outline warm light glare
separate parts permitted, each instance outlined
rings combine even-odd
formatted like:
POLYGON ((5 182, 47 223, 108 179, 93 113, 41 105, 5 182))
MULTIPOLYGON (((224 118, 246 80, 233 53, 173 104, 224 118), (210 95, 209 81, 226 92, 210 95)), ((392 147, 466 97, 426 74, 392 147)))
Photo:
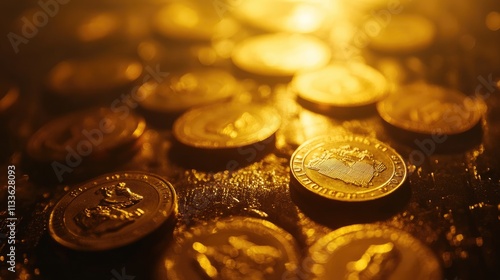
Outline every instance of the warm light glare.
POLYGON ((498 12, 492 11, 487 15, 485 23, 486 23, 487 28, 491 30, 492 31, 496 31, 500 30, 500 13, 498 12))

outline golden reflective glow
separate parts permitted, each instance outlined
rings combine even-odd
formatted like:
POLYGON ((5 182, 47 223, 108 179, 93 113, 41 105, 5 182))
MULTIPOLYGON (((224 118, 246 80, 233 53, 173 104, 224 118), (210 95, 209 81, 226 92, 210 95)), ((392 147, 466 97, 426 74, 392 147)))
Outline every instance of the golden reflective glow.
POLYGON ((98 14, 88 19, 78 27, 77 31, 77 35, 79 39, 85 42, 95 41, 96 40, 101 39, 111 34, 117 30, 119 26, 119 19, 110 13, 101 13, 103 14, 98 14))
POLYGON ((500 13, 498 12, 493 11, 489 13, 486 18, 485 23, 488 29, 492 31, 496 31, 500 30, 500 13))

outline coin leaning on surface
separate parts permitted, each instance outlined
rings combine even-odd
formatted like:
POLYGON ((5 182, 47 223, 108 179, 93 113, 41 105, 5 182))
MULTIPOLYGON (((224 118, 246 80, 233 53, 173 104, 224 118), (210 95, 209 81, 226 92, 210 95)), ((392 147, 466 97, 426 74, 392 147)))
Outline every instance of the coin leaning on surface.
POLYGON ((438 259, 427 246, 408 233, 391 227, 373 224, 359 224, 340 228, 324 236, 309 248, 305 270, 311 276, 307 279, 383 279, 438 280, 442 279, 442 273, 438 259))
POLYGON ((368 137, 352 135, 334 135, 330 136, 320 136, 309 140, 299 146, 292 156, 290 162, 291 172, 295 180, 300 184, 299 190, 304 190, 317 196, 338 201, 354 202, 369 201, 384 197, 397 190, 405 181, 407 173, 406 166, 403 159, 397 152, 387 145, 377 140, 368 137))
POLYGON ((471 98, 455 90, 434 85, 422 83, 418 83, 399 88, 396 92, 390 95, 385 99, 377 104, 377 110, 382 119, 388 123, 398 128, 417 133, 430 134, 445 134, 450 135, 462 133, 471 129, 479 122, 485 112, 487 107, 484 101, 478 98, 471 98))
POLYGON ((254 104, 224 103, 219 103, 211 105, 193 109, 187 112, 177 119, 173 128, 173 133, 177 140, 185 145, 197 148, 210 149, 228 149, 241 147, 263 141, 272 136, 279 129, 281 122, 280 116, 273 107, 262 106, 254 104))
POLYGON ((192 228, 176 240, 180 240, 168 250, 158 268, 157 279, 185 280, 204 279, 292 279, 298 266, 299 254, 297 245, 292 235, 270 222, 258 219, 245 217, 233 217, 212 222, 192 228))
POLYGON ((73 189, 60 199, 52 211, 49 220, 49 231, 52 238, 60 244, 71 249, 85 251, 98 251, 114 249, 136 242, 156 230, 170 218, 175 216, 177 209, 177 200, 174 188, 168 181, 156 175, 139 172, 119 172, 106 174, 98 177, 73 189))

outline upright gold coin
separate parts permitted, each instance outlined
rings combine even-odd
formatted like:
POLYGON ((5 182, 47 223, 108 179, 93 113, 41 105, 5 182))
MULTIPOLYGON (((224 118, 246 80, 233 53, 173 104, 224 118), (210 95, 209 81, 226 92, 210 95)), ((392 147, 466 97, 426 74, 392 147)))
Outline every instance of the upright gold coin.
POLYGON ((377 104, 377 108, 380 115, 386 122, 396 127, 413 132, 427 134, 445 134, 449 135, 458 134, 469 130, 479 122, 486 109, 486 105, 481 99, 468 97, 457 91, 433 85, 421 83, 407 86, 400 88, 393 94, 384 100, 377 104))
POLYGON ((157 279, 185 280, 210 279, 285 279, 295 276, 295 271, 298 265, 299 255, 297 247, 291 235, 268 221, 243 217, 235 217, 196 227, 184 233, 181 240, 168 251, 159 269, 157 279))
POLYGON ((190 110, 177 119, 174 124, 173 131, 174 135, 178 141, 188 146, 197 148, 214 149, 236 148, 256 143, 267 139, 273 135, 278 129, 281 123, 281 119, 278 113, 273 108, 249 104, 227 103, 220 103, 190 110))
POLYGON ((368 201, 383 197, 393 192, 402 185, 406 177, 406 166, 401 156, 387 145, 377 140, 361 136, 349 135, 340 135, 336 136, 320 136, 305 142, 295 151, 290 160, 291 172, 303 189, 318 196, 334 200, 351 202, 356 201, 368 201))
POLYGON ((418 15, 412 15, 407 14, 401 15, 393 16, 387 24, 380 26, 380 31, 372 36, 370 36, 370 47, 378 51, 389 53, 410 53, 423 50, 430 46, 433 42, 436 35, 436 29, 433 23, 425 17, 418 15))
POLYGON ((418 280, 442 280, 442 273, 438 259, 427 246, 406 232, 386 226, 371 224, 358 224, 344 227, 332 232, 321 238, 309 248, 305 270, 311 275, 308 279, 374 279, 395 280, 399 279, 418 280))
POLYGON ((209 69, 211 70, 200 70, 170 75, 160 84, 154 82, 145 84, 139 88, 139 94, 145 98, 139 103, 145 110, 161 113, 167 113, 171 114, 183 112, 193 107, 208 104, 227 99, 235 93, 237 87, 237 83, 233 76, 229 73, 221 70, 209 69))
POLYGON ((143 118, 130 112, 125 114, 124 112, 117 113, 108 108, 94 108, 87 110, 81 111, 66 115, 56 119, 48 123, 38 130, 30 139, 27 145, 27 154, 36 161, 41 162, 67 161, 68 155, 72 154, 81 156, 87 159, 102 160, 110 155, 113 151, 131 146, 138 140, 145 130, 146 124, 143 118))
POLYGON ((380 100, 386 95, 387 89, 387 83, 385 77, 378 71, 364 64, 358 63, 347 63, 345 64, 332 65, 313 71, 300 73, 295 76, 292 82, 292 87, 298 94, 299 98, 321 106, 336 107, 357 107, 375 103, 380 100))
POLYGON ((50 216, 49 223, 49 232, 53 239, 62 245, 75 250, 90 251, 108 250, 124 246, 139 240, 157 229, 170 218, 174 216, 177 208, 175 190, 169 182, 156 175, 138 172, 122 172, 103 175, 75 188, 65 195, 55 206, 50 216))
POLYGON ((105 94, 109 91, 117 89, 131 84, 139 78, 142 73, 143 69, 142 65, 136 59, 114 55, 100 55, 91 58, 71 59, 63 61, 54 66, 47 76, 46 86, 50 92, 65 97, 81 97, 105 94))
POLYGON ((251 73, 268 76, 291 76, 299 71, 303 71, 310 70, 324 66, 329 62, 331 55, 329 47, 322 41, 310 35, 282 33, 276 33, 251 37, 239 43, 233 50, 232 57, 233 63, 241 69, 251 73))

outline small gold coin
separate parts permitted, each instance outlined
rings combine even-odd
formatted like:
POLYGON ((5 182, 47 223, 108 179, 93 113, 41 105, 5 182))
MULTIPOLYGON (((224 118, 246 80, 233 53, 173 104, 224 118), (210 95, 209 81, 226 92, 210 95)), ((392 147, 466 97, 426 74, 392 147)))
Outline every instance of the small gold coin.
POLYGON ((130 85, 138 79, 142 73, 143 67, 140 62, 131 58, 114 55, 101 55, 89 58, 71 59, 63 61, 54 66, 47 76, 46 86, 50 92, 65 97, 80 97, 100 95, 108 93, 107 91, 111 91, 126 86, 130 85))
POLYGON ((486 104, 481 99, 468 97, 457 91, 433 85, 421 83, 410 85, 400 88, 393 94, 384 100, 377 104, 377 108, 380 115, 386 122, 396 127, 413 132, 427 134, 445 134, 449 135, 458 134, 469 130, 479 122, 486 109, 486 104))
POLYGON ((30 139, 27 145, 27 154, 33 159, 40 162, 66 161, 69 154, 76 154, 88 159, 101 160, 105 157, 109 157, 110 153, 116 150, 125 148, 134 144, 145 131, 146 124, 143 118, 130 112, 126 114, 123 112, 117 113, 108 108, 92 108, 94 109, 76 112, 56 119, 48 123, 38 130, 30 139))
POLYGON ((321 106, 338 107, 357 107, 375 103, 384 97, 387 91, 387 83, 385 77, 378 71, 364 64, 358 63, 348 63, 346 64, 332 65, 316 70, 297 74, 292 81, 292 88, 297 92, 299 97, 307 101, 321 106))
POLYGON ((326 1, 307 1, 301 0, 297 1, 281 0, 240 0, 231 11, 239 20, 261 29, 275 32, 311 33, 316 31, 326 24, 328 19, 330 7, 330 3, 326 1))
POLYGON ((289 279, 285 276, 291 277, 295 276, 295 270, 298 265, 299 254, 293 237, 282 229, 267 221, 253 218, 239 217, 233 217, 193 228, 181 236, 182 240, 177 243, 166 253, 165 258, 159 269, 157 279, 193 280, 198 279, 289 279))
POLYGON ((173 128, 173 132, 178 141, 188 146, 197 148, 214 149, 236 148, 245 146, 263 141, 272 136, 279 129, 281 122, 281 118, 274 108, 250 104, 228 103, 220 103, 190 110, 177 119, 173 128))
POLYGON ((144 84, 139 90, 140 95, 146 97, 139 103, 146 110, 163 113, 180 113, 196 106, 205 105, 226 99, 232 96, 236 92, 237 83, 233 76, 229 73, 221 70, 209 69, 211 70, 201 70, 178 74, 171 74, 160 84, 154 82, 144 84))
POLYGON ((387 145, 377 140, 362 136, 348 135, 334 135, 316 137, 302 144, 293 154, 290 161, 291 172, 303 189, 318 196, 333 200, 352 202, 357 201, 367 201, 384 197, 398 189, 406 179, 406 166, 401 156, 387 145))
POLYGON ((433 23, 425 17, 418 15, 398 15, 392 17, 386 26, 382 26, 379 33, 374 36, 371 36, 370 47, 378 51, 389 53, 411 53, 425 49, 431 45, 436 35, 436 29, 433 23))
POLYGON ((324 66, 330 61, 331 52, 328 46, 320 40, 310 35, 282 33, 262 35, 249 38, 241 42, 233 48, 232 59, 233 63, 241 69, 251 73, 267 76, 291 76, 299 71, 303 71, 310 70, 324 66))
POLYGON ((53 239, 62 245, 75 250, 88 251, 97 251, 113 249, 127 245, 139 240, 157 229, 176 213, 177 205, 175 190, 169 182, 156 175, 138 172, 121 172, 105 174, 75 188, 65 195, 55 206, 49 218, 49 232, 53 239))
POLYGON ((306 269, 310 275, 309 279, 381 279, 394 280, 398 279, 419 280, 439 280, 443 278, 438 259, 427 246, 406 232, 386 226, 371 224, 358 224, 344 227, 334 231, 321 238, 310 247, 307 258, 306 269))

